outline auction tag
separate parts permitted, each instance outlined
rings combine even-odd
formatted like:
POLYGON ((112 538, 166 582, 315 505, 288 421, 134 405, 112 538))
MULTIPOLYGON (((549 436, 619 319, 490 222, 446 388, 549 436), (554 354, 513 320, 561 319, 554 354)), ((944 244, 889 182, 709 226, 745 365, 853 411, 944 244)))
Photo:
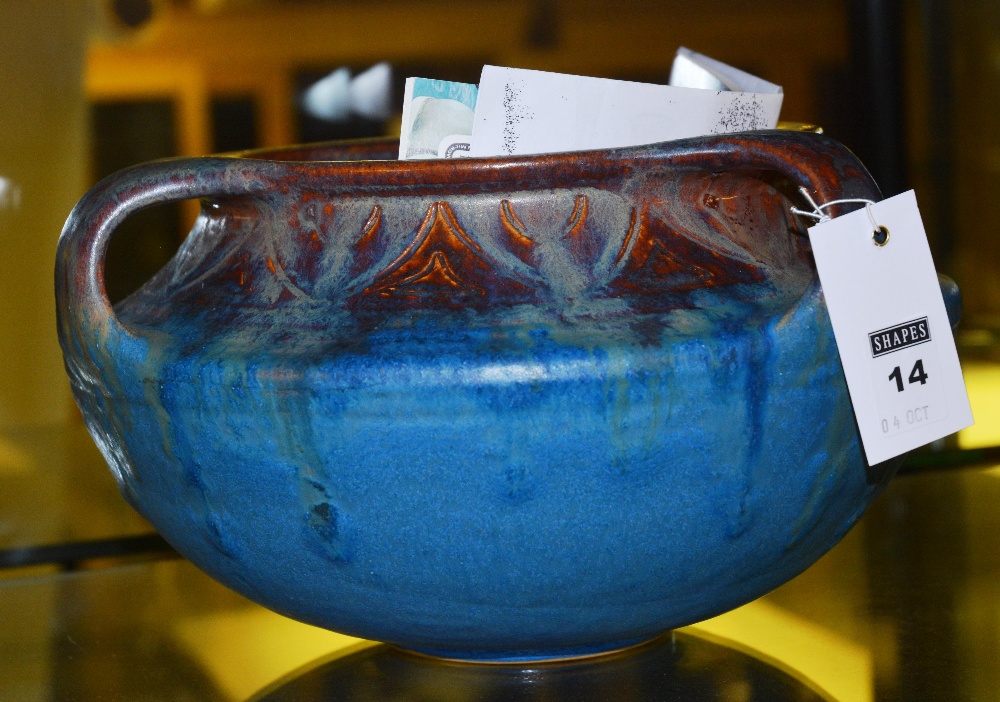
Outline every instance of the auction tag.
POLYGON ((972 425, 973 420, 952 332, 913 190, 811 227, 809 236, 868 464, 876 464, 972 425))

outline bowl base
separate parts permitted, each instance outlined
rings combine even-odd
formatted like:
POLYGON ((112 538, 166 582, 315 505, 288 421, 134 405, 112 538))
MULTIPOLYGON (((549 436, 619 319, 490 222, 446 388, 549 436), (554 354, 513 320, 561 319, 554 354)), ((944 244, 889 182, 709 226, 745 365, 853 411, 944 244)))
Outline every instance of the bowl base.
POLYGON ((640 638, 589 646, 569 647, 549 649, 502 651, 470 651, 397 647, 402 651, 416 655, 428 657, 444 661, 488 665, 514 665, 530 663, 556 663, 580 660, 615 654, 645 645, 660 637, 640 638))
POLYGON ((370 702, 419 702, 430 699, 497 700, 508 702, 534 702, 540 699, 580 702, 647 702, 667 700, 766 700, 770 702, 828 702, 832 699, 799 675, 723 642, 703 639, 686 632, 672 632, 618 653, 607 653, 582 660, 561 660, 551 664, 531 663, 496 665, 448 661, 380 644, 344 655, 338 654, 317 661, 282 678, 250 698, 252 702, 370 702))

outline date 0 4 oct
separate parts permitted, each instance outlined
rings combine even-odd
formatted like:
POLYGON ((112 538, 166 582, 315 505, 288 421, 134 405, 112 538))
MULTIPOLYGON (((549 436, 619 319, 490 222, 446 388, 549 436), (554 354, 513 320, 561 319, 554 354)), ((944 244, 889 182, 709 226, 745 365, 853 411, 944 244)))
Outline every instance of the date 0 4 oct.
MULTIPOLYGON (((929 416, 928 410, 930 405, 925 405, 905 411, 905 420, 908 426, 912 426, 928 420, 929 416)), ((901 423, 898 416, 893 416, 891 426, 889 420, 882 418, 881 425, 883 433, 888 433, 891 427, 898 431, 901 427, 901 423)))

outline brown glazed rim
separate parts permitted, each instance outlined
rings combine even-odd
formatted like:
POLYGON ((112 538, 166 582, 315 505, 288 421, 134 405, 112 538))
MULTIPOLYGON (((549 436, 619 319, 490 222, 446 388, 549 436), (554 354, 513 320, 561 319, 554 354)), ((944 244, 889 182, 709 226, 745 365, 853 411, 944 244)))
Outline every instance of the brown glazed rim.
MULTIPOLYGON (((134 166, 107 177, 91 189, 71 212, 59 241, 56 270, 57 297, 60 301, 60 329, 64 339, 86 319, 117 324, 103 284, 103 260, 112 231, 130 214, 153 205, 185 199, 280 198, 308 191, 334 196, 441 197, 464 195, 494 197, 505 192, 592 188, 626 191, 638 188, 648 178, 671 177, 679 172, 765 174, 785 180, 789 196, 799 187, 807 188, 817 203, 846 198, 882 199, 873 180, 856 156, 838 142, 822 134, 785 130, 772 130, 700 137, 635 147, 530 156, 417 161, 394 161, 398 146, 394 139, 332 143, 204 157, 171 159, 134 166)), ((828 213, 835 217, 856 207, 846 203, 829 208, 828 213)))
POLYGON ((398 143, 394 138, 322 143, 273 149, 255 150, 191 160, 211 170, 228 161, 232 177, 243 163, 249 184, 219 195, 250 194, 253 182, 267 181, 271 186, 311 184, 329 194, 427 195, 492 193, 505 190, 531 190, 568 187, 604 187, 644 173, 693 170, 713 172, 775 172, 791 180, 797 186, 808 187, 821 202, 849 196, 843 189, 844 180, 871 180, 864 168, 840 143, 804 127, 800 128, 716 135, 631 147, 525 156, 413 161, 396 161, 398 143))
MULTIPOLYGON (((224 153, 217 156, 279 162, 355 161, 369 160, 384 161, 397 161, 399 138, 387 136, 322 142, 278 147, 264 147, 224 153)), ((821 134, 825 133, 822 127, 811 123, 788 121, 778 121, 776 131, 821 134)), ((575 152, 562 152, 549 155, 562 156, 588 153, 600 153, 608 150, 590 150, 575 152)), ((490 162, 504 159, 495 157, 473 159, 479 162, 490 162)), ((410 165, 426 161, 410 161, 410 165)))

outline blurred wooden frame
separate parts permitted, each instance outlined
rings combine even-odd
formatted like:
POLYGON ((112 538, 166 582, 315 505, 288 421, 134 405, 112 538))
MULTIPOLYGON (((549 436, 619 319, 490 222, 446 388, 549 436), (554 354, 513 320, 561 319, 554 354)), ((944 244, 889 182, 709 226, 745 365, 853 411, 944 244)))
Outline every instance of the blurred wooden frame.
POLYGON ((212 151, 210 103, 212 97, 246 95, 254 99, 259 121, 259 146, 284 146, 294 141, 293 115, 290 106, 292 98, 291 73, 285 66, 255 67, 251 72, 242 67, 214 68, 209 72, 204 60, 180 58, 176 56, 129 55, 104 47, 95 47, 88 54, 86 73, 86 94, 89 101, 169 99, 175 104, 178 155, 185 156, 203 155, 212 151))
MULTIPOLYGON (((169 100, 174 108, 177 156, 203 155, 211 150, 211 125, 207 84, 203 69, 197 62, 147 58, 124 62, 110 53, 89 52, 85 75, 85 91, 88 102, 119 101, 169 100)), ((182 205, 182 233, 188 230, 198 213, 199 203, 187 200, 182 205)))
MULTIPOLYGON (((660 3, 653 0, 552 0, 541 5, 533 0, 422 0, 418 3, 399 0, 377 0, 364 3, 237 3, 216 12, 196 12, 192 7, 166 6, 148 26, 129 36, 93 41, 87 52, 86 91, 90 101, 168 99, 174 104, 178 155, 202 155, 212 151, 211 98, 249 95, 254 101, 259 147, 285 146, 298 140, 293 80, 301 69, 370 64, 384 59, 399 65, 424 61, 476 61, 590 75, 660 79, 666 76, 675 48, 682 43, 731 63, 750 68, 785 87, 784 116, 812 122, 818 115, 812 80, 816 67, 843 64, 847 58, 843 5, 834 0, 789 5, 785 0, 763 0, 750 4, 732 0, 717 0, 709 11, 700 3, 660 3), (545 6, 559 19, 553 45, 535 46, 529 40, 539 7, 545 6), (823 27, 823 32, 799 31, 798 27, 823 27)), ((197 209, 187 205, 186 218, 197 209)))
POLYGON ((252 96, 256 104, 260 146, 283 146, 296 141, 293 77, 302 69, 371 64, 383 60, 399 65, 416 62, 487 60, 495 64, 612 77, 667 75, 675 48, 682 43, 736 65, 750 68, 785 87, 784 117, 811 122, 819 116, 812 83, 816 67, 842 64, 847 60, 845 20, 842 4, 834 0, 789 5, 785 0, 763 0, 750 4, 732 0, 718 0, 708 10, 700 3, 660 3, 653 0, 553 0, 540 4, 534 0, 423 0, 419 3, 400 0, 378 0, 368 3, 232 3, 232 8, 203 13, 177 6, 167 6, 149 26, 124 38, 95 40, 88 49, 87 90, 90 99, 137 99, 169 96, 178 104, 179 149, 186 155, 211 151, 208 114, 211 96, 252 96), (536 47, 529 40, 541 6, 548 7, 559 26, 551 46, 536 47), (822 32, 800 31, 796 27, 823 27, 822 32))
MULTIPOLYGON (((249 71, 243 70, 214 70, 209 74, 203 61, 186 59, 168 55, 161 58, 147 55, 129 56, 126 61, 118 52, 98 47, 88 53, 85 80, 86 97, 90 102, 121 101, 169 100, 174 108, 177 156, 199 156, 213 152, 211 109, 211 98, 221 96, 251 96, 254 101, 258 124, 258 143, 262 146, 282 146, 294 142, 293 114, 291 109, 292 91, 288 70, 284 68, 249 71)), ((182 206, 182 233, 187 232, 198 213, 198 202, 185 202, 182 206)))

